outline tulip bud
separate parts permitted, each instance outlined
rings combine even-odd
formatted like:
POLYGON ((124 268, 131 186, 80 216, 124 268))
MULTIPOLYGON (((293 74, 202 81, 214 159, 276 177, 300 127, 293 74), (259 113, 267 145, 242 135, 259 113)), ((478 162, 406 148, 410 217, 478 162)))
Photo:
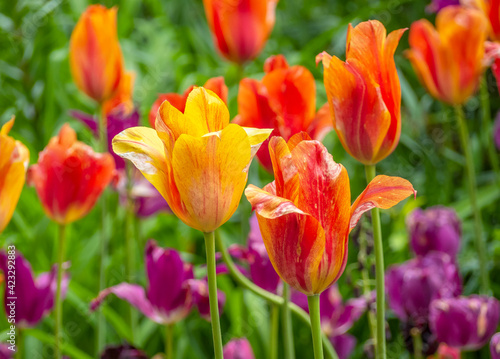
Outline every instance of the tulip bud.
POLYGON ((223 353, 223 357, 226 359, 255 359, 252 348, 250 344, 246 338, 242 338, 240 339, 234 339, 229 342, 224 346, 223 353))

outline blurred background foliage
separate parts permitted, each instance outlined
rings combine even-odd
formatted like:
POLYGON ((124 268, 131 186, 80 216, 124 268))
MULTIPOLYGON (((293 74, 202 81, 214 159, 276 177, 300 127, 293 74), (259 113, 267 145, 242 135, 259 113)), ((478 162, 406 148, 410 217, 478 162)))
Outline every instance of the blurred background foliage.
MULTIPOLYGON (((83 142, 95 144, 90 131, 67 115, 71 108, 93 113, 94 103, 77 90, 70 76, 68 54, 70 34, 79 16, 91 2, 84 0, 13 0, 0 2, 0 124, 16 114, 16 122, 11 134, 26 144, 31 152, 31 163, 36 163, 39 153, 64 122, 70 122, 83 142)), ((378 166, 378 172, 410 179, 419 195, 382 214, 386 265, 410 258, 404 218, 415 207, 442 204, 454 207, 463 221, 463 241, 459 262, 467 295, 477 290, 477 258, 473 249, 471 211, 467 201, 463 172, 464 158, 459 149, 458 136, 452 110, 432 99, 420 85, 403 52, 408 46, 407 34, 401 41, 395 57, 402 84, 403 107, 401 141, 395 152, 378 166)), ((146 125, 150 107, 159 92, 183 92, 191 84, 202 85, 209 77, 224 76, 229 88, 229 105, 232 118, 237 114, 238 68, 220 58, 214 49, 201 0, 105 0, 100 3, 109 7, 118 6, 118 30, 127 69, 136 72, 134 99, 142 115, 142 123, 146 125)), ((244 76, 262 78, 264 59, 273 54, 283 53, 292 65, 302 65, 311 70, 317 80, 317 107, 327 101, 322 79, 322 66, 315 67, 315 56, 324 50, 344 58, 347 24, 370 19, 381 20, 389 31, 410 26, 413 21, 425 17, 433 21, 433 15, 426 12, 427 0, 358 0, 354 1, 298 0, 281 0, 277 6, 276 25, 264 50, 256 60, 245 67, 244 76)), ((68 234, 67 257, 71 264, 71 283, 64 305, 64 326, 70 357, 75 358, 95 357, 94 338, 96 315, 89 312, 88 303, 98 294, 99 212, 97 207, 85 218, 71 226, 68 234)), ((12 221, 0 239, 0 246, 15 244, 31 263, 36 272, 47 271, 55 260, 56 225, 45 216, 33 188, 25 187, 12 221)), ((485 139, 480 136, 479 100, 473 97, 466 106, 479 185, 479 193, 488 240, 488 255, 494 259, 491 275, 495 295, 500 296, 500 240, 499 203, 500 189, 496 184, 486 156, 485 139)), ((226 292, 227 300, 221 320, 224 342, 233 337, 245 336, 250 340, 257 358, 264 358, 269 344, 269 310, 263 300, 241 289, 229 277, 219 277, 219 288, 226 292)), ((147 239, 154 238, 163 246, 173 247, 183 252, 184 258, 195 264, 205 263, 202 235, 183 224, 172 215, 163 213, 137 223, 135 283, 146 284, 143 262, 144 245, 147 239)), ((152 355, 163 349, 163 328, 137 314, 138 322, 134 339, 124 317, 128 304, 112 297, 103 308, 107 323, 107 343, 120 343, 127 340, 152 355)), ((195 312, 175 326, 176 358, 210 358, 212 352, 210 325, 195 312)), ((106 263, 107 287, 124 281, 124 212, 115 193, 111 198, 109 258, 106 263)), ((332 131, 324 141, 335 160, 345 165, 351 178, 352 201, 363 190, 366 182, 363 167, 346 154, 332 131)), ((30 358, 50 358, 51 352, 53 319, 49 316, 40 326, 27 332, 26 349, 30 358)), ((240 209, 221 230, 226 243, 245 243, 251 206, 243 198, 240 209)), ((359 270, 355 240, 351 239, 349 260, 346 271, 339 281, 339 287, 345 298, 359 295, 359 270)), ((388 348, 389 358, 405 358, 404 342, 395 317, 389 312, 390 333, 388 348)), ((310 331, 294 318, 295 345, 298 359, 311 356, 310 331)), ((365 315, 350 332, 359 339, 354 358, 364 357, 363 344, 369 337, 367 320, 365 315)), ((253 161, 248 182, 262 186, 273 179, 253 161)), ((489 71, 487 75, 493 110, 498 108, 500 104, 495 83, 489 71)), ((0 319, 1 334, 8 325, 2 312, 0 319)))

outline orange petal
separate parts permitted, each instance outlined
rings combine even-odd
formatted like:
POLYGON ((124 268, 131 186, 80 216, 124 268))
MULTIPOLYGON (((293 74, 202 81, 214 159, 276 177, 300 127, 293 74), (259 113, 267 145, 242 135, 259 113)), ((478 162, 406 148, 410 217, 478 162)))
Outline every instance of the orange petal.
POLYGON ((286 59, 283 55, 279 54, 280 55, 274 55, 267 58, 264 64, 264 72, 268 73, 277 69, 286 69, 289 67, 288 63, 286 59))
POLYGON ((330 108, 328 103, 325 103, 318 111, 314 119, 309 126, 307 131, 313 139, 320 141, 333 129, 333 125, 332 116, 330 112, 330 108))
POLYGON ((218 77, 211 78, 205 83, 203 87, 214 92, 223 102, 227 104, 228 98, 228 88, 225 83, 224 79, 222 76, 218 77))
POLYGON ((391 208, 412 194, 416 197, 416 192, 410 182, 399 177, 393 177, 381 175, 378 175, 370 182, 366 188, 358 197, 351 207, 350 229, 354 228, 363 213, 377 207, 383 209, 391 208))

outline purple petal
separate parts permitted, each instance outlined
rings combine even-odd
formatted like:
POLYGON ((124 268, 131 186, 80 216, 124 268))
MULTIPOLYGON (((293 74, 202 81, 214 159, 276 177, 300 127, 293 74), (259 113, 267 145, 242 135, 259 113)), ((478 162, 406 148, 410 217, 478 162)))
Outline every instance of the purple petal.
POLYGON ((120 283, 120 284, 105 289, 99 293, 98 297, 91 301, 90 308, 93 311, 97 309, 108 295, 113 294, 122 299, 128 302, 149 318, 154 321, 159 323, 163 323, 161 319, 156 313, 150 302, 146 297, 144 288, 138 285, 126 283, 120 283))
POLYGON ((495 333, 491 339, 490 344, 491 359, 500 359, 500 333, 496 333, 496 335, 495 333))
POLYGON ((290 301, 294 303, 308 313, 309 313, 308 303, 307 296, 304 294, 300 292, 293 289, 292 288, 290 297, 290 301))
POLYGON ((498 150, 500 150, 500 111, 497 115, 494 125, 493 133, 494 139, 494 141, 498 150))
POLYGON ((350 355, 354 349, 356 345, 356 338, 348 334, 341 335, 330 337, 330 340, 339 358, 340 359, 347 359, 350 355))
POLYGON ((9 347, 11 346, 10 344, 0 343, 0 359, 12 359, 14 356, 14 351, 10 350, 9 347))
POLYGON ((338 289, 338 285, 334 285, 322 292, 320 296, 320 313, 322 321, 330 321, 333 317, 337 318, 343 311, 342 297, 338 289))
MULTIPOLYGON (((189 282, 190 287, 193 294, 194 301, 197 307, 201 317, 210 322, 210 313, 209 292, 208 285, 207 281, 203 279, 201 280, 192 279, 189 282)), ((217 294, 219 313, 222 313, 223 308, 225 304, 226 298, 225 293, 219 290, 218 289, 217 294)))
POLYGON ((223 351, 223 355, 224 359, 255 359, 252 348, 250 344, 246 338, 242 338, 240 339, 234 339, 227 343, 224 347, 223 351))
POLYGON ((70 110, 69 113, 70 116, 80 121, 84 124, 93 132, 94 136, 98 137, 98 123, 95 117, 94 116, 80 111, 74 110, 70 110))
POLYGON ((108 150, 113 156, 115 160, 116 168, 121 169, 125 168, 125 163, 124 159, 115 154, 112 149, 112 139, 118 134, 128 128, 138 126, 140 118, 139 112, 135 109, 128 115, 124 109, 119 109, 108 114, 107 119, 108 150))
POLYGON ((128 344, 112 346, 107 346, 101 355, 100 359, 148 359, 148 357, 143 351, 139 350, 132 346, 128 344))
POLYGON ((460 0, 432 0, 431 4, 429 4, 425 9, 429 12, 438 12, 444 8, 448 6, 455 5, 460 5, 460 0))
POLYGON ((334 333, 338 335, 343 334, 352 327, 357 320, 362 316, 367 309, 367 304, 365 298, 354 298, 347 301, 343 307, 343 311, 342 312, 334 323, 334 333))

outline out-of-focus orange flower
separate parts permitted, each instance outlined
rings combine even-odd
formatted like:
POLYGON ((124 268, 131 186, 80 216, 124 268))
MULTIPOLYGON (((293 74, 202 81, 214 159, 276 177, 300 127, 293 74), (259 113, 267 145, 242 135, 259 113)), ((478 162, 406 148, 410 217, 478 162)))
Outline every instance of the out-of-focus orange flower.
POLYGON ((81 16, 73 31, 70 41, 70 64, 72 76, 78 88, 96 101, 100 103, 111 98, 118 89, 123 73, 123 59, 117 35, 116 15, 118 11, 116 7, 109 9, 101 5, 90 5, 81 16))
POLYGON ((203 0, 206 15, 208 23, 213 35, 215 44, 221 54, 227 59, 233 62, 241 64, 258 56, 265 44, 274 26, 275 20, 275 10, 278 0, 203 0))
MULTIPOLYGON (((283 137, 286 141, 293 135, 303 131, 308 133, 313 139, 320 140, 332 129, 332 122, 327 103, 316 113, 316 89, 314 77, 309 70, 302 66, 289 66, 284 56, 278 55, 267 58, 264 67, 266 73, 261 81, 248 78, 243 79, 240 83, 238 98, 239 113, 233 122, 243 126, 262 128, 274 128, 273 135, 283 137)), ((266 141, 257 154, 259 161, 268 171, 272 172, 272 165, 266 141)))
POLYGON ((388 209, 415 192, 412 186, 408 181, 398 177, 378 176, 373 179, 351 207, 350 200, 350 184, 347 172, 341 164, 335 163, 325 147, 318 141, 312 141, 307 134, 301 133, 293 136, 287 143, 280 137, 271 138, 269 145, 275 177, 275 181, 260 189, 252 185, 248 186, 245 193, 256 212, 262 236, 271 261, 276 271, 287 284, 307 295, 319 294, 337 281, 346 266, 348 235, 363 213, 375 207, 388 209))
POLYGON ((355 27, 349 26, 347 35, 346 56, 345 62, 334 56, 330 56, 325 52, 317 56, 316 62, 322 61, 324 68, 324 80, 334 128, 345 150, 357 160, 366 165, 373 165, 384 159, 393 152, 399 142, 401 127, 401 92, 399 79, 394 60, 394 53, 401 37, 406 29, 395 30, 387 36, 385 27, 379 21, 368 21, 361 23, 355 27))
POLYGON ((101 193, 113 178, 115 171, 114 160, 109 153, 95 153, 92 148, 77 140, 75 131, 66 123, 61 129, 58 136, 52 138, 47 146, 39 155, 38 163, 30 167, 28 174, 28 182, 35 187, 45 212, 47 216, 59 224, 68 224, 82 218, 91 210, 101 193))
MULTIPOLYGON (((153 104, 150 111, 149 116, 149 122, 152 128, 155 128, 155 123, 157 114, 161 104, 165 101, 167 101, 173 106, 181 112, 184 112, 186 104, 187 99, 189 94, 195 87, 194 85, 185 90, 183 94, 171 93, 160 94, 153 104)), ((202 86, 205 88, 213 92, 227 105, 228 89, 222 76, 220 77, 211 78, 202 86)))
POLYGON ((8 134, 14 124, 14 116, 13 118, 1 127, 0 132, 0 233, 5 229, 12 216, 20 196, 25 180, 26 172, 29 162, 29 151, 22 143, 13 139, 8 134))
POLYGON ((465 103, 478 87, 480 77, 485 68, 483 60, 485 53, 485 42, 487 34, 487 22, 481 11, 471 8, 466 8, 459 6, 449 6, 440 11, 436 18, 436 29, 431 23, 424 19, 414 22, 411 27, 409 37, 410 49, 407 54, 420 80, 432 96, 450 105, 459 105, 465 103))
POLYGON ((131 72, 125 72, 122 77, 117 90, 111 98, 107 100, 103 103, 103 110, 105 114, 109 114, 114 111, 121 113, 121 116, 127 116, 131 114, 134 109, 134 104, 132 99, 134 82, 135 78, 135 73, 131 72))
POLYGON ((223 101, 212 91, 199 86, 188 94, 184 114, 168 101, 164 101, 158 111, 155 128, 138 127, 128 128, 113 138, 113 149, 116 154, 131 161, 156 188, 165 199, 174 213, 187 225, 204 232, 212 232, 228 220, 236 210, 247 180, 250 162, 264 140, 268 137, 272 130, 266 129, 243 128, 235 124, 229 124, 229 112, 223 101))
POLYGON ((461 0, 460 3, 467 7, 474 8, 480 10, 484 14, 488 21, 489 33, 489 38, 493 41, 500 42, 500 0, 461 0))

